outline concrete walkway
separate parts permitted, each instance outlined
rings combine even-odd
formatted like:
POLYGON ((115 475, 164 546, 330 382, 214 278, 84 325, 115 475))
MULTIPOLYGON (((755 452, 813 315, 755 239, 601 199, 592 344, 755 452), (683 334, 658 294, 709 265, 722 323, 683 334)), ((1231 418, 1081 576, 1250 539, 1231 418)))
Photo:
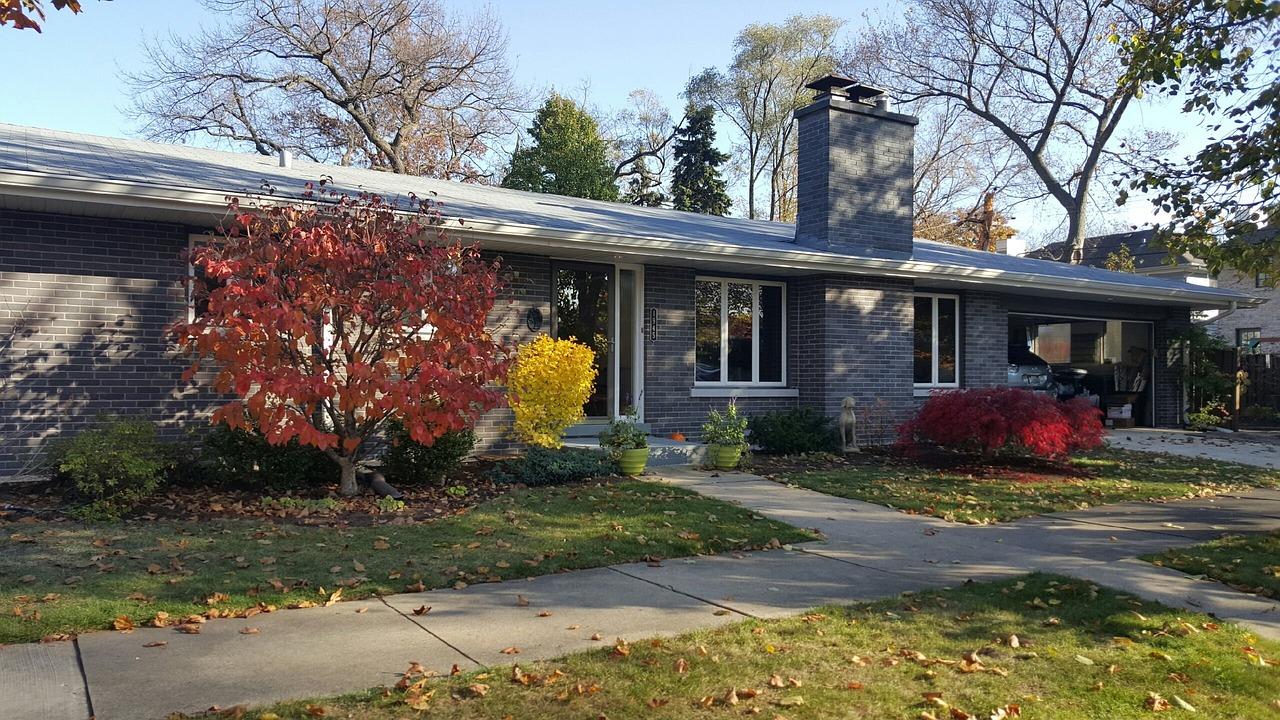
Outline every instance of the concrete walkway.
POLYGON ((1273 469, 1280 468, 1280 444, 1273 442, 1256 442, 1251 440, 1252 435, 1248 432, 1234 433, 1220 431, 1202 432, 1166 429, 1141 428, 1137 429, 1113 430, 1108 433, 1107 443, 1113 447, 1138 451, 1170 453, 1176 455, 1232 462, 1273 469))
POLYGON ((412 660, 439 672, 549 658, 627 638, 669 635, 752 617, 784 617, 816 605, 890 597, 901 592, 1018 575, 1035 569, 1066 574, 1249 625, 1261 635, 1280 639, 1280 605, 1133 560, 1136 555, 1200 541, 1228 531, 1262 531, 1280 527, 1280 492, 1270 491, 1176 503, 1122 505, 1040 517, 993 527, 963 526, 785 486, 746 474, 701 472, 683 467, 661 469, 666 481, 751 508, 762 515, 823 532, 826 540, 778 550, 631 564, 455 590, 443 590, 206 623, 198 636, 165 629, 91 633, 74 642, 0 647, 0 718, 7 720, 136 720, 227 706, 342 693, 394 682, 412 660))

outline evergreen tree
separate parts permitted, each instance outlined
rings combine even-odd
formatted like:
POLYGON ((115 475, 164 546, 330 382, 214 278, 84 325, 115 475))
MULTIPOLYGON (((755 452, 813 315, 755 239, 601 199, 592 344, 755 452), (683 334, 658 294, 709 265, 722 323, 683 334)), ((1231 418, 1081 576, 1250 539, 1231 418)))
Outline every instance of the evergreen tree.
POLYGON ((510 170, 501 183, 503 187, 536 192, 612 201, 618 200, 618 189, 614 182, 613 170, 606 158, 607 147, 594 118, 570 99, 553 94, 536 114, 533 125, 528 131, 533 140, 533 145, 517 149, 513 156, 510 170))
POLYGON ((729 157, 714 147, 715 134, 713 110, 709 105, 689 110, 687 123, 678 132, 674 148, 675 166, 672 182, 673 205, 675 209, 722 216, 728 213, 731 202, 725 190, 725 182, 721 176, 719 168, 729 157))

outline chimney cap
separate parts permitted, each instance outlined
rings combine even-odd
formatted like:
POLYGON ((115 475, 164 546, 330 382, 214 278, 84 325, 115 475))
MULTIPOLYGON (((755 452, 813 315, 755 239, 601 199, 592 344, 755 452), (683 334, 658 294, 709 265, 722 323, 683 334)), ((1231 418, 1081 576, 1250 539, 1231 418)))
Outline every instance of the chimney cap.
POLYGON ((835 74, 829 74, 804 86, 815 91, 820 95, 835 94, 847 96, 856 101, 863 102, 885 95, 887 91, 882 88, 859 82, 851 78, 835 74))
POLYGON ((836 90, 842 90, 856 84, 856 80, 836 74, 829 74, 805 85, 806 88, 811 89, 820 94, 829 94, 836 90))

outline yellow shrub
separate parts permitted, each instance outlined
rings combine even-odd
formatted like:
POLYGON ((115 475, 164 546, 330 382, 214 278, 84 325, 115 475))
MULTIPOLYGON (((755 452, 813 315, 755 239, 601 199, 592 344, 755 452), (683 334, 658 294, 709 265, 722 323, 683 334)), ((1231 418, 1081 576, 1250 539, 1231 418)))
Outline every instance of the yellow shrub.
POLYGON ((584 418, 584 406, 590 396, 597 372, 594 353, 589 347, 570 340, 559 340, 543 335, 519 348, 508 375, 509 402, 514 414, 513 432, 516 438, 531 445, 553 448, 562 447, 561 438, 566 429, 584 418))

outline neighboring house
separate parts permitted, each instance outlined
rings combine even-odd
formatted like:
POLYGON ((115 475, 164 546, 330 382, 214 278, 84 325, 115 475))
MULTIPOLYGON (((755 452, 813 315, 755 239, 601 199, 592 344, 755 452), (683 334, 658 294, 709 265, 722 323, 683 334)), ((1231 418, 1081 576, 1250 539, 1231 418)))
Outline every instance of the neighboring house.
MULTIPOLYGON (((1128 247, 1134 258, 1136 272, 1147 276, 1179 279, 1189 283, 1232 290, 1251 296, 1260 302, 1231 309, 1209 310, 1200 314, 1200 318, 1210 331, 1232 344, 1270 353, 1280 352, 1280 303, 1272 302, 1280 294, 1265 274, 1243 274, 1229 269, 1212 276, 1202 261, 1187 254, 1173 256, 1154 237, 1150 229, 1086 238, 1083 264, 1104 268, 1108 257, 1123 245, 1128 247)), ((1070 246, 1060 241, 1026 253, 1028 257, 1066 262, 1070 256, 1070 246)))
MULTIPOLYGON (((1189 327, 1191 311, 1253 302, 1243 292, 989 253, 912 239, 913 118, 890 111, 880 92, 838 77, 815 82, 815 102, 796 112, 799 125, 798 221, 795 226, 529 193, 271 157, 0 125, 0 336, 17 335, 0 356, 0 428, 23 437, 0 449, 0 475, 16 472, 24 456, 49 437, 73 433, 102 412, 152 417, 174 435, 203 422, 216 398, 200 384, 181 381, 184 363, 171 355, 164 328, 188 312, 181 253, 223 218, 227 196, 298 198, 305 182, 328 176, 338 190, 438 198, 455 234, 500 255, 513 274, 511 303, 494 312, 493 328, 515 341, 540 333, 602 336, 600 382, 587 410, 598 421, 633 407, 655 434, 696 433, 707 411, 735 397, 746 414, 807 405, 835 417, 845 396, 857 398, 864 432, 883 438, 932 391, 1006 384, 1009 348, 1040 334, 1059 338, 1064 354, 1130 363, 1105 381, 1146 376, 1142 423, 1175 425, 1181 418, 1182 370, 1168 348, 1172 337, 1189 327)), ((500 443, 509 410, 489 414, 479 430, 485 445, 500 443)))

